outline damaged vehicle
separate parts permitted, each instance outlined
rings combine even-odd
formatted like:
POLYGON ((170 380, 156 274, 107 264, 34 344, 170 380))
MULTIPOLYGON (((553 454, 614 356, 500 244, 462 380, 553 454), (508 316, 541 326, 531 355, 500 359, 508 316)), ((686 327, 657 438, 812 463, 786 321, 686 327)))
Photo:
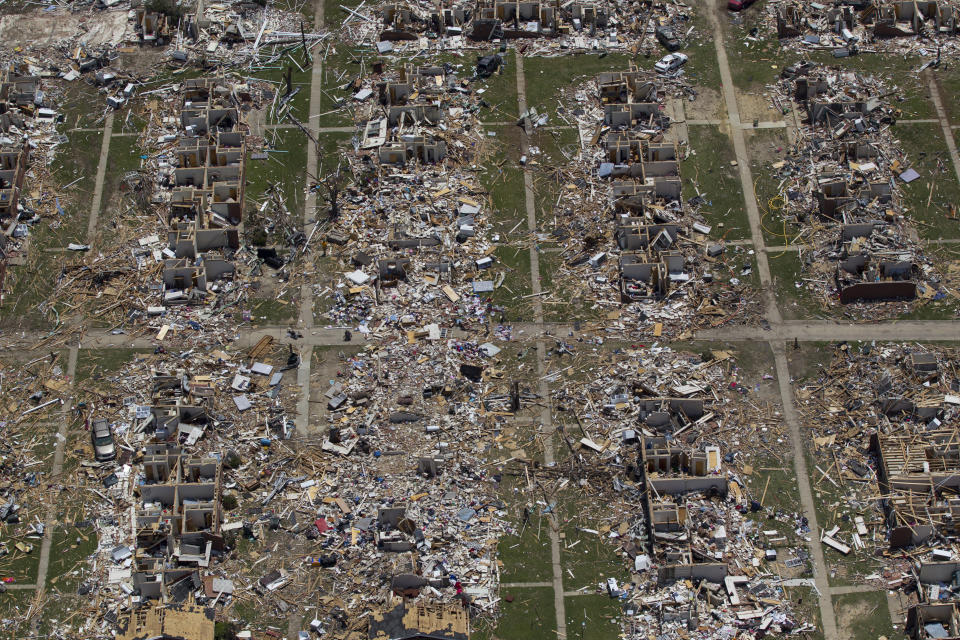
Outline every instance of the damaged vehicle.
POLYGON ((116 459, 116 448, 114 440, 113 432, 109 425, 108 421, 104 419, 98 419, 93 421, 90 431, 95 460, 99 462, 107 462, 116 459))

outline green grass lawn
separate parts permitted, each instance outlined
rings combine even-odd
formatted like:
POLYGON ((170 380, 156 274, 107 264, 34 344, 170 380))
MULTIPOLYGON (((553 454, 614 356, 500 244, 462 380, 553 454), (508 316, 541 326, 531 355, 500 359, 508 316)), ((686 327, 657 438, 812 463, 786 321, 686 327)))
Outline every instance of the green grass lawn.
POLYGON ((354 124, 354 109, 350 99, 353 92, 348 85, 356 78, 369 72, 376 57, 368 50, 361 49, 344 42, 327 42, 316 49, 314 55, 324 57, 322 68, 320 101, 318 118, 311 124, 322 127, 340 127, 354 124))
POLYGON ((619 600, 611 598, 605 594, 592 594, 564 598, 564 606, 566 615, 567 635, 567 640, 609 640, 616 637, 620 634, 620 614, 621 610, 619 600))
MULTIPOLYGON (((260 205, 268 197, 267 192, 273 185, 279 188, 284 203, 292 219, 290 223, 299 227, 302 223, 305 198, 307 145, 312 144, 299 129, 282 129, 267 132, 267 160, 252 160, 249 153, 245 169, 246 177, 246 187, 245 196, 247 212, 255 216, 260 205)), ((322 140, 331 140, 328 136, 322 140)))
POLYGON ((500 611, 501 615, 494 628, 482 627, 472 632, 472 637, 478 640, 512 640, 522 638, 526 640, 556 640, 556 616, 554 602, 554 589, 547 587, 502 589, 500 611), (511 602, 506 602, 506 597, 510 597, 511 602))
MULTIPOLYGON (((545 322, 572 322, 576 321, 587 322, 599 319, 608 309, 603 307, 593 308, 592 292, 580 276, 560 273, 564 258, 562 254, 555 251, 544 250, 539 252, 539 271, 541 279, 541 290, 550 293, 543 296, 542 301, 543 314, 545 322)), ((616 286, 608 282, 609 287, 616 286)))
POLYGON ((509 232, 519 221, 521 225, 514 230, 514 234, 526 234, 528 230, 526 222, 527 217, 523 171, 519 165, 519 149, 510 143, 518 140, 520 133, 519 129, 507 127, 489 128, 497 134, 497 138, 488 138, 487 145, 494 145, 494 152, 485 159, 479 182, 489 194, 491 206, 491 221, 494 225, 495 231, 509 232))
POLYGON ((909 123, 899 123, 892 132, 899 138, 909 165, 918 171, 920 178, 908 184, 901 184, 903 193, 903 203, 916 222, 920 236, 928 239, 947 238, 960 238, 960 220, 947 218, 950 205, 960 203, 960 185, 953 170, 946 143, 939 124, 909 123))
MULTIPOLYGON (((527 104, 528 108, 536 108, 539 113, 549 113, 552 121, 556 113, 559 98, 563 89, 578 86, 602 71, 629 71, 630 56, 623 54, 611 54, 603 56, 591 53, 563 59, 557 58, 542 58, 536 57, 524 58, 524 70, 527 104)), ((655 60, 649 60, 650 67, 655 60)))
MULTIPOLYGON (((324 6, 324 21, 326 26, 335 29, 341 26, 344 21, 352 15, 348 12, 341 7, 347 7, 355 10, 361 4, 361 0, 323 0, 324 6)), ((353 21, 356 22, 361 19, 354 17, 353 21)))
POLYGON ((555 170, 568 165, 575 160, 580 150, 578 131, 572 127, 559 129, 537 129, 529 140, 530 146, 540 151, 536 154, 531 154, 528 159, 528 165, 533 173, 533 184, 538 226, 542 231, 554 227, 555 211, 560 193, 569 183, 566 174, 555 170))
POLYGON ((960 64, 954 63, 950 63, 940 69, 932 71, 934 77, 939 84, 940 92, 940 96, 950 124, 955 125, 960 124, 960 102, 956 98, 960 93, 960 64))
MULTIPOLYGON (((287 46, 288 52, 276 61, 268 62, 265 56, 260 66, 254 66, 251 70, 250 77, 272 83, 277 96, 276 105, 279 111, 281 97, 285 94, 287 88, 286 77, 289 69, 292 88, 290 92, 297 91, 287 102, 291 114, 306 127, 308 117, 312 75, 312 63, 304 55, 302 48, 298 44, 287 46)), ((275 113, 272 118, 268 118, 268 123, 291 123, 286 117, 280 117, 275 113)), ((323 44, 314 49, 314 56, 323 51, 323 44)))
POLYGON ((98 538, 95 529, 90 526, 78 527, 70 523, 56 525, 53 532, 50 561, 47 574, 47 582, 49 587, 58 589, 65 593, 71 593, 75 591, 81 581, 86 565, 87 558, 96 550, 98 538))
MULTIPOLYGON (((41 540, 37 538, 11 540, 4 532, 0 531, 0 541, 6 542, 10 553, 0 560, 0 576, 12 578, 18 584, 30 584, 35 583, 37 579, 41 545, 41 540), (28 554, 13 547, 15 542, 21 542, 33 548, 28 554)), ((4 595, 0 595, 1 600, 4 595)))
MULTIPOLYGON (((685 76, 692 84, 699 88, 707 87, 717 90, 721 89, 721 80, 719 66, 716 56, 716 50, 712 36, 712 26, 704 11, 694 11, 692 22, 695 28, 695 34, 700 33, 701 37, 694 37, 688 42, 688 46, 682 50, 690 59, 684 69, 685 76)), ((664 52, 658 48, 657 56, 664 52)))
MULTIPOLYGON (((496 258, 495 271, 505 271, 505 276, 502 283, 493 293, 493 303, 504 307, 504 314, 507 321, 533 321, 532 299, 528 297, 532 292, 529 249, 524 246, 499 246, 493 254, 496 258)), ((494 271, 489 274, 481 274, 482 279, 493 277, 494 271)))
POLYGON ((779 182, 772 165, 776 162, 784 159, 790 148, 785 129, 758 129, 745 131, 745 141, 749 157, 756 198, 761 217, 761 223, 765 244, 775 246, 790 243, 799 231, 799 227, 792 223, 785 223, 782 213, 784 205, 779 188, 779 182))
POLYGON ((523 171, 519 163, 521 130, 514 126, 485 127, 487 131, 494 132, 495 136, 486 138, 482 170, 479 176, 480 185, 489 193, 491 232, 500 234, 500 244, 495 251, 496 264, 493 271, 482 275, 483 279, 495 279, 497 270, 504 270, 505 276, 502 284, 493 294, 493 303, 505 306, 505 317, 510 320, 532 319, 532 303, 530 298, 523 298, 531 293, 529 242, 523 171))
POLYGON ((89 128, 102 127, 103 99, 96 87, 86 83, 77 81, 78 82, 65 83, 64 92, 58 105, 59 111, 64 115, 64 123, 62 128, 89 128))
MULTIPOLYGON (((504 63, 498 72, 488 78, 478 80, 473 86, 475 91, 482 91, 480 98, 490 105, 480 112, 481 119, 488 122, 507 121, 512 121, 518 118, 519 112, 517 96, 517 76, 516 53, 513 49, 501 54, 504 59, 504 63)), ((473 62, 473 58, 466 58, 464 63, 473 62)))
POLYGON ((805 276, 801 272, 802 267, 796 251, 786 251, 781 253, 772 252, 768 254, 768 261, 773 286, 776 294, 777 304, 782 316, 786 320, 808 319, 825 316, 825 312, 819 300, 815 299, 814 294, 808 290, 802 280, 805 276), (797 283, 801 283, 801 287, 796 287, 797 283))
MULTIPOLYGON (((16 590, 0 594, 0 636, 10 638, 25 637, 29 630, 31 622, 26 616, 35 594, 33 590, 16 590)), ((36 614, 39 615, 41 609, 37 608, 36 614)))
POLYGON ((782 46, 774 31, 768 31, 762 24, 766 14, 759 1, 749 10, 741 13, 742 24, 725 26, 728 56, 734 83, 739 90, 754 92, 761 90, 766 85, 776 82, 778 75, 784 67, 801 60, 810 60, 829 66, 871 75, 879 75, 895 85, 896 90, 889 98, 891 104, 902 111, 902 118, 923 119, 937 117, 924 79, 914 72, 923 61, 919 57, 864 53, 846 58, 834 58, 830 51, 803 53, 791 50, 790 46, 782 46), (751 32, 755 28, 759 29, 756 39, 752 39, 751 32))
POLYGON ((843 640, 875 640, 883 635, 891 639, 897 637, 896 630, 891 622, 890 614, 885 590, 875 592, 837 595, 833 597, 833 604, 837 619, 838 635, 843 640))
POLYGON ((833 342, 798 342, 799 349, 789 348, 786 352, 789 369, 792 377, 799 382, 814 380, 819 376, 823 368, 829 366, 833 356, 833 342))
POLYGON ((97 227, 94 231, 94 237, 90 238, 92 244, 102 251, 108 251, 116 248, 116 239, 119 229, 126 227, 139 229, 142 223, 141 215, 150 216, 150 220, 156 220, 155 215, 148 205, 144 207, 139 206, 133 198, 125 197, 124 176, 141 168, 141 151, 137 135, 114 135, 111 140, 105 174, 101 205, 97 227))
POLYGON ((79 349, 75 374, 76 382, 81 383, 91 379, 95 380, 104 376, 108 376, 120 371, 123 366, 137 358, 142 358, 146 355, 152 353, 153 349, 108 348, 110 349, 79 349))
POLYGON ((272 298, 251 296, 248 306, 252 316, 252 325, 256 327, 283 326, 292 324, 298 318, 300 309, 295 300, 289 301, 290 291, 287 291, 287 298, 280 300, 272 298))
POLYGON ((815 630, 801 635, 808 640, 823 640, 824 637, 819 604, 819 595, 814 589, 807 587, 792 587, 784 589, 785 595, 785 600, 789 601, 790 605, 798 620, 814 625, 815 630))
POLYGON ((552 580, 552 569, 549 531, 550 525, 548 518, 534 513, 525 527, 518 522, 518 532, 522 535, 506 535, 500 538, 497 550, 497 557, 503 565, 500 574, 501 582, 540 582, 552 580))
MULTIPOLYGON (((563 572, 564 588, 569 591, 586 587, 591 590, 600 583, 611 577, 615 578, 620 582, 630 578, 624 561, 617 552, 616 541, 608 539, 605 535, 579 531, 577 527, 596 529, 599 523, 574 517, 561 528, 564 538, 560 541, 563 572)), ((571 511, 568 506, 567 516, 573 515, 577 511, 571 511)))
POLYGON ((688 200, 700 193, 708 202, 700 208, 708 223, 714 227, 712 237, 730 240, 751 238, 738 167, 730 165, 736 158, 729 135, 718 127, 710 125, 689 125, 688 132, 691 154, 681 163, 680 172, 683 183, 683 199, 688 200))
MULTIPOLYGON (((4 303, 0 309, 0 324, 7 326, 29 326, 34 329, 51 328, 55 320, 54 316, 41 309, 51 295, 62 264, 78 259, 76 255, 69 255, 65 248, 71 242, 85 243, 89 212, 92 200, 102 140, 102 132, 68 132, 70 143, 59 148, 51 166, 52 182, 61 187, 73 183, 68 189, 59 189, 53 198, 50 193, 43 194, 40 202, 33 200, 31 204, 43 218, 31 227, 25 264, 9 267, 5 288, 4 303), (63 213, 59 212, 56 204, 57 198, 63 213)), ((30 200, 34 193, 28 178, 23 195, 30 200)))
POLYGON ((316 171, 316 178, 322 179, 338 168, 348 171, 348 164, 343 156, 347 152, 353 152, 352 142, 353 134, 340 132, 331 132, 329 133, 321 133, 318 138, 320 143, 320 150, 319 165, 316 171))

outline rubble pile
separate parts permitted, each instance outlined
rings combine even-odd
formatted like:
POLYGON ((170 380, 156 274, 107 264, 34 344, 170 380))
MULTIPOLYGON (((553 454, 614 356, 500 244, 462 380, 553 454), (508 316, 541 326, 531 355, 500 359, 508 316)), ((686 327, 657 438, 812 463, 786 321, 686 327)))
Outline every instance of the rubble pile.
POLYGON ((208 72, 215 67, 234 72, 238 65, 254 67, 288 61, 299 67, 295 53, 301 51, 307 59, 328 36, 327 32, 306 23, 299 8, 266 3, 202 3, 203 14, 191 13, 177 3, 109 1, 103 6, 81 10, 77 7, 47 8, 40 12, 25 12, 10 16, 0 27, 0 34, 18 44, 27 44, 24 34, 39 28, 45 32, 42 38, 29 43, 34 55, 45 54, 44 64, 51 65, 59 75, 69 81, 100 70, 117 70, 121 55, 133 52, 136 47, 156 48, 163 62, 176 67, 194 65, 208 72), (57 29, 50 30, 37 26, 46 19, 57 19, 57 29))
POLYGON ((697 629, 705 637, 723 637, 737 633, 745 637, 761 637, 764 633, 796 631, 810 626, 795 614, 779 583, 783 577, 800 575, 810 558, 799 539, 810 534, 803 516, 763 507, 767 487, 755 485, 751 476, 764 464, 789 461, 781 416, 744 377, 727 351, 697 356, 654 345, 646 349, 625 352, 582 380, 568 382, 553 393, 562 438, 572 456, 558 467, 600 493, 591 514, 578 514, 606 524, 592 529, 620 547, 631 569, 631 583, 606 587, 624 603, 624 632, 631 638, 647 638, 653 629, 659 637, 685 637, 688 630, 697 629))
POLYGON ((351 41, 375 44, 380 54, 414 52, 428 48, 456 51, 468 48, 482 48, 492 41, 521 40, 528 55, 555 56, 597 50, 648 52, 656 47, 656 41, 669 42, 670 51, 680 47, 681 40, 691 40, 695 35, 690 6, 681 2, 649 2, 642 5, 624 1, 610 2, 541 0, 536 2, 518 2, 514 0, 484 0, 479 3, 456 2, 442 8, 421 0, 406 0, 375 7, 365 2, 355 9, 350 9, 341 29, 343 37, 351 41))
POLYGON ((782 44, 806 51, 831 50, 839 57, 864 52, 918 55, 930 58, 955 56, 960 49, 957 37, 960 32, 960 5, 955 0, 915 1, 864 0, 851 3, 818 3, 788 0, 765 4, 765 20, 771 30, 776 32, 782 44))
MULTIPOLYGON (((105 375, 94 367, 89 378, 79 382, 80 396, 92 399, 78 406, 94 439, 92 461, 87 443, 72 452, 83 461, 74 486, 67 488, 87 510, 76 519, 93 523, 99 547, 81 573, 81 592, 96 598, 103 610, 87 623, 105 634, 127 608, 159 599, 181 604, 201 586, 202 575, 228 553, 224 537, 228 530, 223 523, 228 512, 237 508, 235 498, 227 509, 222 501, 226 490, 236 487, 233 474, 242 456, 262 460, 270 458, 270 443, 293 436, 298 388, 291 380, 300 357, 265 338, 246 353, 191 350, 174 354, 158 348, 153 354, 137 355, 117 371, 105 375), (120 522, 115 515, 132 504, 135 521, 120 522)), ((231 591, 224 584, 223 593, 220 604, 228 604, 231 591)))
POLYGON ((358 323, 363 334, 387 325, 404 330, 424 330, 424 324, 464 326, 483 319, 492 309, 489 298, 505 276, 493 253, 496 247, 489 231, 490 202, 477 176, 484 146, 484 133, 478 122, 479 97, 451 64, 440 66, 407 67, 375 74, 360 86, 354 98, 364 100, 357 114, 362 126, 357 151, 347 157, 353 184, 333 187, 341 193, 334 209, 329 184, 326 191, 330 222, 323 237, 327 251, 337 259, 342 278, 334 290, 317 292, 333 299, 326 318, 337 326, 358 323))
MULTIPOLYGON (((265 83, 239 83, 223 78, 203 78, 164 87, 163 95, 169 99, 162 107, 154 97, 151 125, 142 140, 145 150, 139 171, 126 176, 128 210, 139 214, 118 225, 110 247, 85 256, 84 260, 65 267, 56 286, 59 294, 87 301, 86 310, 96 318, 149 331, 195 332, 205 328, 234 326, 232 312, 239 306, 249 320, 248 303, 272 274, 281 284, 289 279, 289 263, 297 258, 305 239, 279 199, 268 198, 258 206, 257 213, 281 220, 297 231, 285 239, 289 247, 280 252, 270 246, 256 247, 246 241, 255 228, 244 224, 244 215, 252 210, 247 201, 246 159, 248 155, 245 115, 277 96, 265 83)), ((262 146, 262 137, 253 142, 262 146)))
POLYGON ((184 30, 187 38, 182 47, 170 51, 171 60, 182 63, 219 64, 233 70, 240 64, 255 67, 291 63, 301 71, 309 67, 309 59, 328 37, 327 31, 316 27, 308 28, 304 23, 303 12, 292 8, 278 8, 276 4, 242 3, 231 4, 203 3, 203 15, 191 15, 184 30), (307 60, 307 67, 303 66, 302 54, 307 60))
MULTIPOLYGON (((801 232, 783 236, 788 245, 806 244, 811 248, 799 251, 803 269, 803 286, 814 293, 825 305, 939 299, 946 295, 940 283, 941 278, 933 262, 924 255, 913 221, 902 204, 899 185, 919 178, 895 136, 897 111, 883 99, 890 91, 880 79, 847 71, 828 69, 807 63, 790 70, 797 75, 779 82, 780 101, 794 99, 802 106, 805 121, 799 130, 793 157, 773 164, 781 195, 769 203, 768 216, 777 209, 784 224, 799 225, 801 232)), ((882 313, 899 312, 904 304, 889 304, 882 313)), ((875 304, 860 308, 873 317, 879 312, 875 304)), ((767 224, 775 230, 779 221, 772 218, 767 224)))
MULTIPOLYGON (((42 222, 55 229, 61 226, 64 208, 70 196, 55 193, 49 168, 58 146, 69 140, 56 132, 57 112, 54 103, 38 73, 39 69, 27 63, 12 62, 0 69, 0 286, 6 292, 12 287, 6 282, 7 266, 23 264, 29 251, 31 228, 42 222)), ((3 303, 10 304, 10 300, 4 298, 3 303)))
POLYGON ((85 389, 101 399, 88 409, 91 419, 106 419, 121 451, 118 460, 91 466, 82 477, 106 502, 93 510, 132 503, 136 511, 136 533, 108 521, 98 522, 99 550, 84 577, 85 588, 114 613, 96 621, 102 631, 130 606, 193 602, 212 607, 255 606, 267 620, 283 616, 294 604, 314 601, 318 587, 324 595, 315 613, 315 627, 341 636, 367 626, 369 614, 389 608, 397 595, 431 606, 461 599, 474 616, 491 617, 498 611, 496 541, 505 528, 502 503, 496 497, 500 475, 484 458, 494 433, 513 408, 534 398, 529 393, 511 392, 498 369, 497 346, 452 340, 373 344, 339 361, 337 374, 322 395, 328 426, 295 433, 292 421, 297 392, 289 370, 299 365, 298 356, 265 339, 247 353, 193 351, 139 356, 114 375, 96 377, 85 389), (250 548, 268 552, 258 562, 250 548), (282 544, 284 554, 269 554, 282 544))
POLYGON ((63 404, 69 384, 64 371, 66 363, 57 352, 20 362, 6 357, 0 367, 0 379, 4 399, 0 407, 0 433, 4 437, 0 449, 0 548, 0 591, 8 584, 30 583, 30 560, 39 557, 41 539, 45 533, 44 504, 56 431, 56 425, 70 416, 63 411, 63 404))
POLYGON ((551 236, 564 244, 561 276, 579 296, 609 313, 620 309, 619 318, 610 324, 618 330, 643 332, 658 326, 663 335, 677 335, 694 327, 753 322, 760 303, 748 295, 747 278, 752 271, 750 258, 735 267, 739 247, 728 254, 726 244, 710 239, 715 234, 697 199, 684 202, 680 174, 682 147, 675 142, 665 101, 669 96, 683 92, 680 79, 665 79, 652 72, 633 69, 626 72, 603 73, 571 96, 563 111, 576 119, 582 151, 561 178, 554 210, 556 223, 551 236))
POLYGON ((833 516, 819 536, 823 544, 839 554, 872 556, 882 561, 882 571, 857 578, 880 581, 889 589, 916 587, 918 572, 921 582, 950 582, 926 576, 924 565, 946 561, 956 562, 957 467, 956 444, 957 424, 960 419, 960 377, 956 368, 957 349, 943 347, 865 344, 858 348, 843 343, 835 348, 833 358, 817 377, 797 389, 798 406, 810 428, 815 450, 815 487, 829 497, 823 499, 833 516))

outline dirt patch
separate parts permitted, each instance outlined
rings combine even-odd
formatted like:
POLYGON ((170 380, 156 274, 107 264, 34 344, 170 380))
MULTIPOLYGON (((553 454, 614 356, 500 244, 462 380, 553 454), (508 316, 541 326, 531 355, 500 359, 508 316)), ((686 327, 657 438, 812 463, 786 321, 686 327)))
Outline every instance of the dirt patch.
POLYGON ((104 44, 117 44, 134 36, 128 22, 127 10, 113 10, 98 11, 92 19, 90 15, 74 14, 66 10, 48 11, 38 11, 0 16, 0 39, 7 47, 22 46, 39 47, 50 46, 75 39, 82 40, 87 46, 96 46, 104 44))
POLYGON ((700 87, 696 87, 697 95, 695 100, 691 101, 689 100, 685 101, 685 112, 687 120, 702 120, 725 119, 726 115, 725 107, 723 100, 719 91, 710 87, 700 87))
POLYGON ((846 603, 838 605, 835 612, 837 621, 838 635, 841 638, 855 638, 857 635, 856 631, 857 627, 861 625, 864 619, 870 616, 876 615, 876 606, 867 601, 859 601, 861 602, 846 603))
POLYGON ((782 159, 789 146, 789 142, 785 129, 759 129, 746 131, 747 150, 752 167, 765 167, 782 159))
POLYGON ((155 74, 169 62, 169 56, 165 47, 145 47, 135 49, 131 52, 121 53, 112 66, 115 70, 135 75, 148 75, 155 74))
MULTIPOLYGON (((314 351, 311 366, 310 402, 308 426, 304 435, 312 437, 326 435, 329 415, 328 400, 325 394, 331 386, 330 381, 345 383, 351 371, 351 366, 347 359, 355 355, 363 347, 353 347, 346 346, 318 349, 314 351)), ((301 355, 306 358, 306 353, 301 355)))
POLYGON ((763 122, 772 121, 778 121, 783 119, 783 114, 775 110, 768 96, 749 93, 742 93, 738 92, 737 96, 738 108, 740 112, 740 120, 744 123, 749 123, 755 120, 763 122))
POLYGON ((822 367, 829 367, 834 350, 830 345, 806 342, 797 342, 795 347, 794 343, 787 344, 786 353, 788 361, 788 368, 793 378, 800 380, 814 380, 818 378, 822 367))

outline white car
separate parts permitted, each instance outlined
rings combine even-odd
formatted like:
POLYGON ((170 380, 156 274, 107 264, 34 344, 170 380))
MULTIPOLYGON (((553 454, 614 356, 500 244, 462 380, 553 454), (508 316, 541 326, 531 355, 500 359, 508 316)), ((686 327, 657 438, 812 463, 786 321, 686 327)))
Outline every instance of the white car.
POLYGON ((665 56, 654 65, 655 70, 659 73, 666 74, 674 72, 688 62, 688 56, 682 53, 672 53, 665 56))

